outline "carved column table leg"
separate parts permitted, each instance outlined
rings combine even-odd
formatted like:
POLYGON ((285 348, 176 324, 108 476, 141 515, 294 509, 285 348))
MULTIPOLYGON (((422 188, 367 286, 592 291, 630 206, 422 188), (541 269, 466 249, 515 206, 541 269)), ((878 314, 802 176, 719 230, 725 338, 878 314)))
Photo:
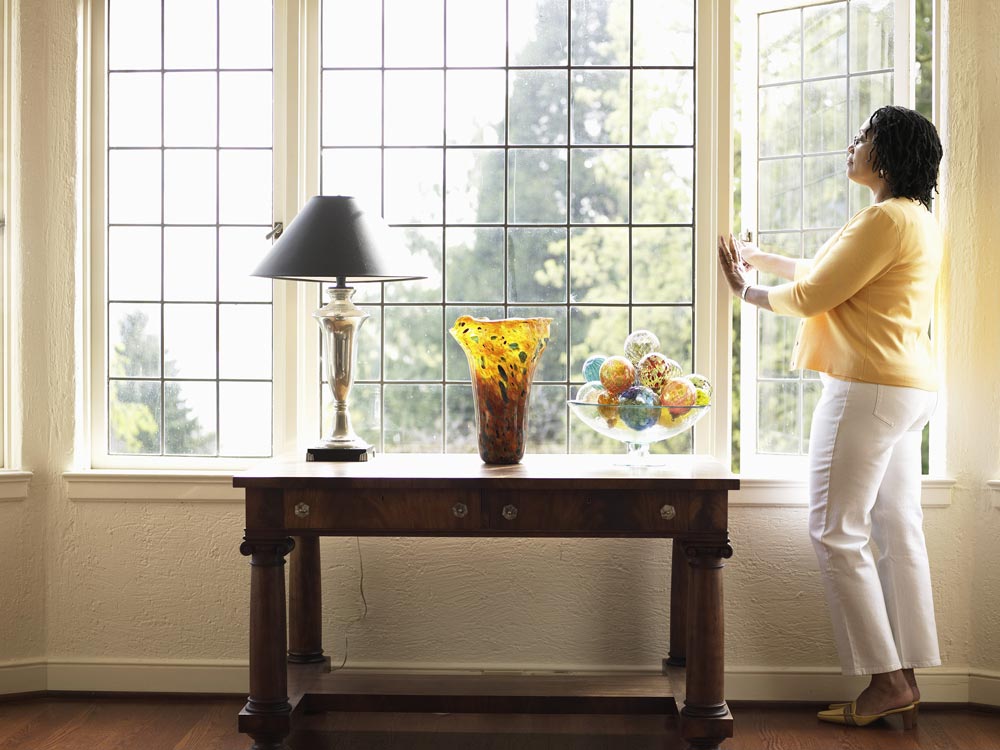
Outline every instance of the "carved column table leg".
POLYGON ((681 732, 691 748, 698 750, 716 750, 723 739, 733 736, 732 717, 724 698, 724 629, 722 571, 724 566, 723 559, 732 556, 732 548, 727 541, 716 545, 709 543, 691 543, 686 545, 686 552, 690 562, 690 579, 687 654, 686 695, 685 704, 681 712, 681 732))
POLYGON ((239 730, 251 736, 254 741, 252 750, 281 750, 289 732, 291 707, 288 700, 286 656, 286 609, 284 567, 285 557, 294 545, 290 538, 261 540, 247 539, 240 547, 241 554, 251 556, 250 624, 250 693, 248 701, 239 717, 239 730))
POLYGON ((320 554, 318 537, 296 537, 294 550, 290 557, 289 594, 289 636, 288 661, 292 663, 318 663, 324 661, 322 642, 322 624, 320 554))
POLYGON ((668 658, 663 663, 664 668, 671 666, 683 667, 686 663, 687 643, 687 621, 689 578, 689 566, 682 539, 673 539, 672 544, 672 555, 670 605, 669 646, 668 658))

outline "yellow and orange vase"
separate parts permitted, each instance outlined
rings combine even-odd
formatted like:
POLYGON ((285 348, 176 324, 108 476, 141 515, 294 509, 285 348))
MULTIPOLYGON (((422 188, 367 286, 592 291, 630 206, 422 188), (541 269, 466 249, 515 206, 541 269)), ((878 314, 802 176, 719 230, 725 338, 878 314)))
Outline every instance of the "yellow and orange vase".
POLYGON ((551 318, 511 318, 494 320, 460 316, 449 332, 463 348, 469 363, 476 414, 479 454, 484 462, 490 464, 517 464, 524 454, 526 418, 532 381, 539 359, 549 340, 551 318))

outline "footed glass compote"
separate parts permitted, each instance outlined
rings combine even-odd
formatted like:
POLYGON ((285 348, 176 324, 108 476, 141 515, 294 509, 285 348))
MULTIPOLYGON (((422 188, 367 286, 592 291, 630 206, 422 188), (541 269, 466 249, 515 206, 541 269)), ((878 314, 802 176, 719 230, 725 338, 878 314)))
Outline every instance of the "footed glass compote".
POLYGON ((627 450, 622 462, 624 465, 640 467, 652 465, 649 452, 650 444, 673 437, 689 429, 709 412, 711 406, 631 405, 594 403, 589 401, 569 400, 568 404, 576 417, 600 434, 625 443, 627 450))

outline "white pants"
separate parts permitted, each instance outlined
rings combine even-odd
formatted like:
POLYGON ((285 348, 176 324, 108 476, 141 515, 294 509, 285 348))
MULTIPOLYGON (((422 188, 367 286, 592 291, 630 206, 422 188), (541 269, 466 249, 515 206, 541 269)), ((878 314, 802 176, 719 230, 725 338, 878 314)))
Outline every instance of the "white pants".
POLYGON ((823 375, 823 392, 814 412, 809 445, 810 533, 818 559, 843 673, 851 675, 882 673, 907 668, 940 665, 927 552, 922 528, 921 489, 921 433, 937 403, 936 393, 916 389, 845 381, 823 375), (878 547, 875 556, 870 541, 878 547))

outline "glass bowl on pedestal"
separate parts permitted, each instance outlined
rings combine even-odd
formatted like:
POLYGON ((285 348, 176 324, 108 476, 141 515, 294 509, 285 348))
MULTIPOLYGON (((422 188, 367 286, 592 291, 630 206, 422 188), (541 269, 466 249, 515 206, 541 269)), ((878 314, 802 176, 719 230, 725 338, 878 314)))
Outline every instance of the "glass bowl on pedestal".
POLYGON ((604 404, 570 399, 568 404, 575 417, 600 434, 626 444, 626 453, 620 463, 629 466, 641 467, 655 465, 650 458, 649 445, 678 435, 689 429, 709 412, 710 405, 697 406, 604 404))

